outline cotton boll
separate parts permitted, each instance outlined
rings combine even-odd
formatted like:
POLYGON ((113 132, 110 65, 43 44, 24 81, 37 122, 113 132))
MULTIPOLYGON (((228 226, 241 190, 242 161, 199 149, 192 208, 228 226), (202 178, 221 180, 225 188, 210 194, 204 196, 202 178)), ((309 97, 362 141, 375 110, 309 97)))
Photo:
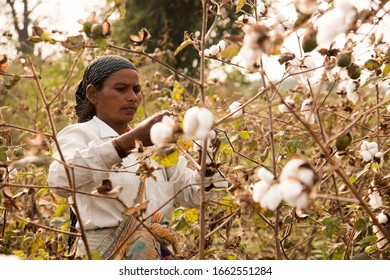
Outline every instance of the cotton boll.
POLYGON ((367 152, 368 150, 371 154, 372 155, 376 155, 374 154, 378 153, 378 144, 375 142, 368 142, 367 145, 367 152))
POLYGON ((199 127, 196 132, 195 134, 195 138, 201 140, 205 140, 208 135, 210 130, 208 128, 204 127, 199 127))
POLYGON ((368 161, 372 160, 372 157, 371 153, 366 150, 362 151, 360 153, 364 161, 368 161))
POLYGON ((374 191, 373 193, 369 194, 369 205, 374 209, 381 207, 383 204, 382 198, 378 191, 374 191))
POLYGON ((296 198, 289 202, 291 203, 290 205, 294 207, 300 208, 304 208, 306 205, 308 201, 308 197, 309 198, 307 193, 303 192, 296 198))
POLYGON ((307 162, 303 159, 299 158, 295 158, 293 159, 292 159, 284 166, 279 178, 280 178, 281 183, 283 181, 287 181, 293 178, 296 178, 296 176, 298 169, 301 165, 305 164, 307 162))
POLYGON ((363 141, 360 148, 362 151, 365 150, 369 149, 367 147, 368 141, 363 141))
POLYGON ((346 25, 344 22, 344 16, 342 12, 337 9, 328 12, 319 19, 318 24, 317 41, 319 45, 325 45, 333 41, 336 36, 340 33, 346 30, 346 25))
POLYGON ((356 104, 359 98, 358 91, 360 84, 358 81, 351 81, 353 82, 349 82, 346 89, 347 94, 347 98, 353 102, 355 104, 356 104))
POLYGON ((283 197, 286 202, 289 202, 299 196, 303 190, 303 186, 302 185, 299 181, 291 179, 293 180, 290 180, 282 181, 281 184, 280 184, 283 197))
POLYGON ((268 190, 270 186, 264 181, 260 181, 256 183, 253 186, 252 196, 254 201, 256 202, 260 202, 260 201, 263 196, 268 190))
POLYGON ((229 109, 230 113, 235 112, 233 115, 231 115, 235 118, 240 117, 243 113, 243 109, 241 109, 236 112, 235 111, 241 106, 241 103, 237 101, 234 101, 229 107, 229 109))
POLYGON ((173 127, 166 124, 162 122, 158 122, 151 127, 150 134, 150 138, 153 144, 158 145, 162 145, 170 142, 172 138, 173 134, 173 127))
POLYGON ((265 193, 260 201, 261 206, 267 208, 272 211, 275 211, 278 207, 282 201, 282 194, 280 190, 279 185, 274 185, 265 193))
POLYGON ((350 1, 348 0, 334 0, 333 3, 336 9, 338 9, 343 13, 348 13, 353 7, 350 1))
POLYGON ((313 14, 316 10, 318 5, 316 0, 294 0, 294 3, 296 10, 303 14, 308 15, 309 15, 313 14))
POLYGON ((206 49, 204 50, 204 54, 206 57, 210 57, 211 56, 211 52, 210 49, 206 49))
POLYGON ((219 47, 216 45, 212 45, 209 50, 210 50, 211 57, 212 56, 216 56, 219 52, 219 47))
POLYGON ((382 213, 378 214, 377 218, 378 222, 382 224, 386 224, 388 222, 388 218, 386 214, 382 213))
MULTIPOLYGON (((316 60, 311 56, 305 56, 302 60, 301 71, 306 71, 311 69, 315 69, 316 67, 316 60)), ((314 70, 310 71, 309 71, 302 74, 305 78, 310 78, 313 76, 314 72, 314 70)))
POLYGON ((226 44, 224 40, 220 40, 217 45, 219 47, 220 51, 221 52, 225 50, 226 46, 226 44))
POLYGON ((208 109, 204 107, 200 108, 199 109, 197 115, 198 117, 199 127, 202 127, 208 130, 210 130, 213 125, 214 121, 213 115, 211 111, 208 109))
POLYGON ((257 173, 258 177, 263 181, 270 185, 272 182, 274 178, 274 176, 270 171, 263 167, 257 171, 257 173))
POLYGON ((297 179, 302 183, 307 186, 313 186, 315 179, 315 174, 313 170, 309 168, 305 167, 300 167, 298 170, 297 175, 297 179))
POLYGON ((194 138, 199 125, 198 116, 199 109, 198 105, 187 110, 184 116, 183 125, 183 130, 185 134, 192 138, 194 138))

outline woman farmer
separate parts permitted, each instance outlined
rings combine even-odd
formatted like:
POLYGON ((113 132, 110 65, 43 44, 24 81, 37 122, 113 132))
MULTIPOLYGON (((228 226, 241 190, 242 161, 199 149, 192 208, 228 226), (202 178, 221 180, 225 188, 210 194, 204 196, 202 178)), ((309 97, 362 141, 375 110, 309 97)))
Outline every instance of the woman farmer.
MULTIPOLYGON (((122 254, 114 258, 127 259, 158 259, 164 257, 164 250, 161 252, 161 246, 156 246, 156 239, 149 229, 139 227, 126 246, 122 243, 113 247, 112 243, 118 242, 118 234, 124 230, 123 223, 124 219, 123 212, 139 201, 148 202, 144 217, 159 213, 158 221, 145 221, 149 225, 153 222, 162 224, 171 218, 173 207, 173 199, 185 207, 197 207, 199 203, 199 175, 187 167, 187 161, 181 156, 176 165, 166 168, 149 159, 148 164, 155 167, 154 176, 146 178, 144 184, 140 184, 140 178, 136 173, 139 166, 136 156, 130 152, 136 145, 136 140, 141 141, 144 147, 151 146, 150 128, 169 112, 158 113, 144 120, 133 128, 127 124, 132 121, 142 100, 141 89, 138 70, 133 63, 121 56, 109 55, 95 58, 86 68, 82 79, 76 91, 76 112, 79 122, 65 127, 57 136, 59 146, 66 163, 74 167, 73 173, 76 190, 84 193, 77 193, 77 206, 86 236, 91 252, 97 252, 106 258, 121 246, 122 254), (91 195, 103 182, 114 187, 119 186, 121 190, 117 200, 91 195), (118 166, 124 167, 126 172, 118 172, 118 166), (140 194, 140 186, 144 187, 140 194)), ((69 187, 68 178, 58 150, 53 146, 55 160, 49 167, 49 185, 69 187)), ((85 244, 80 240, 76 244, 76 256, 81 257, 86 254, 85 244)), ((68 191, 56 191, 59 195, 70 198, 70 206, 73 202, 68 191)), ((221 181, 220 175, 214 175, 215 179, 221 181)))

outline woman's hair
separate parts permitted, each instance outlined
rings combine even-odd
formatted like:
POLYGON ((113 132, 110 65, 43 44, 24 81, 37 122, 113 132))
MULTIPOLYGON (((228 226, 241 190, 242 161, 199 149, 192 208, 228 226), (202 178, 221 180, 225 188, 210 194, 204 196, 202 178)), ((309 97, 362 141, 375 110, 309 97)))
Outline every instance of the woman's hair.
POLYGON ((76 104, 75 108, 79 123, 86 122, 93 118, 96 114, 94 105, 90 103, 87 97, 86 93, 86 89, 89 84, 93 85, 97 90, 102 90, 104 82, 112 73, 124 69, 132 69, 138 72, 138 71, 134 64, 127 59, 121 56, 115 55, 107 55, 105 56, 97 57, 89 63, 84 72, 82 80, 80 81, 75 94, 76 100, 76 104))

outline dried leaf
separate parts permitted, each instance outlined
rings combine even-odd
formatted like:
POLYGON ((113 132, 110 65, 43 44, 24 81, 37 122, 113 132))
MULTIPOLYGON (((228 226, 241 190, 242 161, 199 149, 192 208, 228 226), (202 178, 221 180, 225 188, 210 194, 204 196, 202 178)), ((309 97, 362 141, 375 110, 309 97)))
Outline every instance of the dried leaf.
POLYGON ((127 216, 131 216, 135 214, 138 216, 141 216, 142 214, 142 213, 146 212, 149 201, 147 201, 140 204, 136 204, 135 206, 128 208, 124 211, 124 214, 127 216))
POLYGON ((61 42, 62 46, 72 51, 78 52, 82 50, 84 47, 84 39, 82 35, 78 35, 76 36, 68 36, 66 40, 61 42))
POLYGON ((109 36, 111 34, 111 30, 110 27, 111 27, 110 23, 106 20, 102 23, 102 34, 105 36, 109 36))
POLYGON ((138 33, 138 35, 133 34, 129 35, 129 39, 131 40, 134 45, 138 46, 144 44, 150 37, 151 39, 151 35, 150 33, 146 28, 142 28, 138 33))
POLYGON ((0 71, 6 72, 8 68, 8 58, 6 54, 2 54, 1 56, 0 54, 0 71))
POLYGON ((99 194, 106 195, 107 193, 108 192, 112 190, 113 189, 112 184, 110 179, 103 179, 101 185, 96 188, 96 189, 99 194))

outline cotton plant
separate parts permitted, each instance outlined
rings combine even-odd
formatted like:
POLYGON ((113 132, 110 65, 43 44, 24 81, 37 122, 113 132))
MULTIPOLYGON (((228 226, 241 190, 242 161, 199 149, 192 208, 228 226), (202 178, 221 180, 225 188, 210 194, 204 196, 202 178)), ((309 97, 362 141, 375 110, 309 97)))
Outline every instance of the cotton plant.
POLYGON ((222 64, 221 59, 222 59, 221 54, 225 49, 226 48, 226 44, 224 40, 220 40, 217 44, 212 45, 210 48, 206 48, 204 51, 205 56, 207 57, 216 58, 212 60, 211 59, 211 63, 210 67, 212 68, 216 68, 220 66, 222 64))
POLYGON ((294 158, 286 164, 281 173, 278 180, 275 180, 274 176, 271 172, 264 168, 259 169, 257 173, 260 180, 252 185, 252 196, 254 201, 259 203, 263 207, 275 211, 283 200, 290 206, 293 207, 301 208, 305 207, 312 192, 314 186, 317 182, 318 178, 312 167, 306 159, 300 158, 294 158))

